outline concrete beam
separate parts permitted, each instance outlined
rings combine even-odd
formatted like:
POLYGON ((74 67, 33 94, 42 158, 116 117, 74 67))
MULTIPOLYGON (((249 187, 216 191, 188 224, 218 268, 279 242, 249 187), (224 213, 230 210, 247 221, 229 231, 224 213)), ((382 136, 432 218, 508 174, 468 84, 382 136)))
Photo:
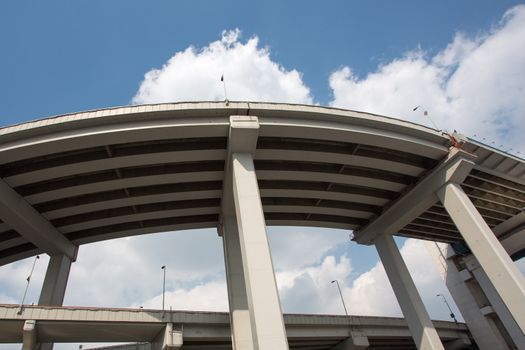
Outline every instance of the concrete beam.
POLYGON ((445 350, 459 350, 467 348, 470 348, 472 345, 472 343, 468 337, 460 337, 460 338, 450 341, 445 344, 445 350))
POLYGON ((434 204, 438 199, 434 193, 448 181, 463 182, 474 166, 473 156, 468 153, 457 149, 453 149, 447 158, 407 193, 390 206, 378 217, 361 230, 354 232, 354 240, 361 244, 371 245, 377 235, 388 234, 394 234, 411 222, 434 204))
POLYGON ((37 340, 37 336, 36 321, 34 320, 27 320, 24 322, 23 329, 23 343, 22 350, 34 350, 37 344, 36 342, 37 340))
POLYGON ((525 279, 471 201, 458 184, 451 182, 443 186, 437 193, 446 210, 456 225, 462 236, 486 274, 490 282, 494 287, 517 324, 523 334, 525 331, 525 314, 522 309, 525 304, 525 279))
POLYGON ((396 245, 393 238, 390 234, 385 234, 375 238, 375 245, 381 260, 407 323, 415 343, 418 349, 438 349, 443 350, 443 346, 436 330, 427 312, 415 285, 396 245))
POLYGON ((366 349, 370 346, 367 335, 362 332, 357 333, 351 332, 351 337, 350 337, 331 348, 331 350, 362 350, 366 349))
POLYGON ((71 265, 72 262, 70 258, 62 254, 60 255, 52 255, 50 258, 47 269, 38 304, 43 305, 58 306, 62 305, 65 293, 71 265))
POLYGON ((142 343, 138 343, 122 344, 105 346, 88 348, 85 347, 82 349, 87 350, 151 350, 151 343, 149 342, 140 342, 142 343))
POLYGON ((151 343, 151 350, 178 350, 182 347, 183 343, 183 334, 182 330, 178 330, 174 329, 173 323, 167 323, 166 325, 159 333, 151 343))
MULTIPOLYGON (((223 186, 223 194, 221 198, 221 219, 228 216, 233 216, 235 212, 233 200, 232 179, 231 173, 232 153, 244 153, 253 154, 255 153, 259 129, 259 125, 257 117, 253 116, 230 116, 230 124, 227 155, 225 164, 223 186)), ((219 226, 218 234, 222 235, 222 228, 219 226)))
MULTIPOLYGON (((35 320, 38 324, 38 341, 68 343, 133 342, 151 342, 165 326, 167 320, 183 328, 185 348, 191 344, 200 343, 194 348, 206 348, 230 344, 231 337, 229 316, 224 312, 164 311, 160 310, 100 308, 92 307, 55 307, 27 306, 22 316, 18 314, 19 304, 0 305, 0 343, 14 343, 21 342, 23 331, 22 323, 26 320, 35 320)), ((335 346, 337 342, 348 338, 350 333, 355 339, 355 326, 367 337, 395 341, 410 338, 410 333, 404 318, 352 316, 350 320, 347 316, 303 315, 284 315, 288 337, 292 342, 308 342, 313 346, 321 341, 335 346)), ((464 323, 436 321, 434 323, 442 339, 449 341, 464 335, 468 336, 469 332, 464 323)))
POLYGON ((45 218, 39 213, 28 203, 2 179, 0 179, 0 219, 30 242, 50 255, 63 254, 74 260, 76 259, 77 247, 63 235, 45 218))

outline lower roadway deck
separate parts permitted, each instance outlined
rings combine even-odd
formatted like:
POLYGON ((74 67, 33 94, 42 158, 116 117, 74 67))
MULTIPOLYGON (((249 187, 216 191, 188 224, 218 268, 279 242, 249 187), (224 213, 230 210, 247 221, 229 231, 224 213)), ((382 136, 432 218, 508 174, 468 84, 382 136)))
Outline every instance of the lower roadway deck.
MULTIPOLYGON (((117 309, 113 308, 25 306, 19 315, 20 305, 0 305, 0 343, 21 343, 23 339, 23 328, 25 320, 36 320, 37 341, 42 342, 72 343, 107 342, 132 342, 136 343, 152 341, 167 323, 173 323, 175 328, 183 330, 184 345, 181 349, 231 349, 231 333, 228 313, 219 312, 171 311, 140 309, 117 309)), ((354 335, 366 336, 370 345, 367 349, 416 349, 404 318, 357 316, 314 315, 285 314, 284 317, 290 349, 299 349, 318 350, 331 349, 339 343, 354 335)), ((456 349, 469 348, 471 342, 469 333, 465 325, 444 321, 433 321, 438 333, 446 348, 452 347, 456 349)))

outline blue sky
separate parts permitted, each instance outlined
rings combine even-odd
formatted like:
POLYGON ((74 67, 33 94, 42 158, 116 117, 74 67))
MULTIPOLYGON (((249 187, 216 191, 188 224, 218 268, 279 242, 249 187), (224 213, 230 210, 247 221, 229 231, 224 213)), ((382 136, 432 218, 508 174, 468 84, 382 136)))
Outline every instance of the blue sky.
MULTIPOLYGON (((225 73, 230 99, 322 104, 384 114, 430 126, 428 118, 411 110, 416 105, 424 105, 440 129, 457 130, 523 157, 525 125, 525 4, 517 1, 316 1, 158 1, 149 3, 136 1, 2 1, 0 5, 0 102, 0 126, 58 114, 135 103, 223 99, 219 76, 225 73)), ((160 303, 161 265, 168 264, 168 304, 178 308, 221 310, 227 308, 221 243, 213 229, 143 236, 83 246, 73 267, 65 303, 69 305, 135 306, 158 307, 160 303), (204 257, 192 257, 198 246, 204 257)), ((335 290, 329 281, 336 278, 343 282, 343 291, 351 313, 374 315, 401 315, 374 249, 350 243, 346 231, 293 228, 270 228, 269 233, 284 311, 294 312, 343 313, 335 290)), ((432 317, 446 319, 449 313, 435 294, 445 288, 420 242, 397 240, 432 317)), ((19 302, 32 259, 0 267, 0 302, 19 302)), ((37 300, 47 260, 44 256, 37 264, 28 299, 37 300)))
POLYGON ((499 21, 504 12, 519 1, 440 1, 432 2, 410 1, 330 1, 330 5, 316 1, 158 1, 146 3, 139 1, 6 1, 0 3, 0 39, 3 53, 0 57, 0 66, 3 70, 0 94, 3 101, 0 113, 3 125, 30 119, 74 111, 128 104, 139 86, 145 72, 166 62, 169 57, 191 45, 201 47, 219 38, 222 30, 240 28, 244 38, 258 35, 262 45, 270 48, 272 58, 288 69, 294 68, 303 73, 303 78, 320 104, 328 104, 332 95, 328 85, 328 74, 343 65, 350 65, 360 77, 376 69, 377 65, 388 61, 418 47, 431 53, 443 50, 458 31, 474 34, 487 29, 499 21))

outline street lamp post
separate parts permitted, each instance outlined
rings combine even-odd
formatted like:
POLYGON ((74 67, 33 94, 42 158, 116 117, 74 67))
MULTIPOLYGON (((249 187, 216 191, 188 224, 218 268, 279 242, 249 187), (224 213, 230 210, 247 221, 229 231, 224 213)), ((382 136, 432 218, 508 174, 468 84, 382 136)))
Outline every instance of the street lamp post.
POLYGON ((450 313, 450 316, 454 321, 457 325, 458 322, 451 308, 444 295, 440 294, 435 295, 438 297, 442 297, 442 298, 448 309, 450 313))
POLYGON ((160 268, 163 270, 163 286, 162 303, 162 311, 164 311, 165 307, 165 290, 166 272, 166 265, 164 265, 160 268))
POLYGON ((36 262, 39 258, 39 256, 37 255, 34 260, 30 273, 26 280, 27 280, 27 282, 23 297, 20 306, 20 310, 19 308, 18 314, 21 314, 23 309, 23 307, 27 293, 31 278, 35 268, 36 262))
POLYGON ((338 280, 334 280, 330 282, 333 283, 335 282, 337 285, 338 289, 341 299, 345 312, 346 316, 348 316, 347 308, 346 307, 342 293, 340 287, 338 280))

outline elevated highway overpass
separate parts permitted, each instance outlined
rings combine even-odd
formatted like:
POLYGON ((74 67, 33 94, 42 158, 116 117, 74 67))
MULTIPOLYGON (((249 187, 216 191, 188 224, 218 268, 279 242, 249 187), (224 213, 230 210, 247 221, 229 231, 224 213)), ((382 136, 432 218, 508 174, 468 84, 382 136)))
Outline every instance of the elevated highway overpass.
MULTIPOLYGON (((0 335, 0 342, 9 343, 22 343, 25 338, 27 348, 31 347, 28 341, 41 342, 61 342, 84 343, 85 348, 89 347, 89 342, 113 342, 154 343, 157 336, 163 332, 167 324, 172 324, 172 331, 181 333, 180 348, 189 350, 210 349, 218 350, 231 349, 231 335, 229 314, 216 312, 169 311, 137 309, 50 307, 28 306, 19 315, 19 305, 0 305, 0 326, 3 331, 0 335), (24 324, 34 321, 34 328, 24 330, 24 324)), ((284 315, 284 319, 288 343, 291 349, 303 350, 322 350, 337 349, 338 344, 341 349, 417 349, 404 319, 400 318, 354 316, 306 315, 284 315)), ((448 349, 467 349, 472 343, 466 325, 436 320, 434 323, 442 341, 448 349)))
MULTIPOLYGON (((455 254, 472 256, 484 275, 467 279, 481 286, 481 293, 495 296, 477 298, 472 305, 479 309, 497 304, 502 306, 484 315, 490 324, 479 333, 498 331, 501 327, 516 330, 518 338, 499 337, 512 346, 519 343, 525 327, 525 282, 511 259, 522 257, 525 251, 525 161, 457 134, 450 134, 388 117, 326 107, 252 102, 197 102, 121 107, 57 116, 0 129, 0 265, 43 253, 51 256, 39 304, 61 306, 71 265, 81 244, 134 235, 174 230, 215 227, 223 238, 233 340, 237 348, 284 349, 288 347, 266 234, 266 225, 310 226, 348 229, 356 242, 376 246, 418 348, 442 349, 442 345, 392 238, 396 235, 453 244, 455 254)), ((457 260, 458 273, 466 269, 466 262, 457 260)))

